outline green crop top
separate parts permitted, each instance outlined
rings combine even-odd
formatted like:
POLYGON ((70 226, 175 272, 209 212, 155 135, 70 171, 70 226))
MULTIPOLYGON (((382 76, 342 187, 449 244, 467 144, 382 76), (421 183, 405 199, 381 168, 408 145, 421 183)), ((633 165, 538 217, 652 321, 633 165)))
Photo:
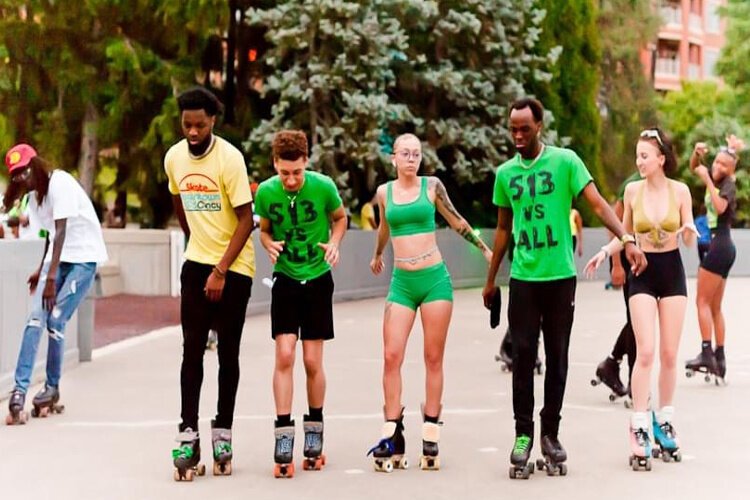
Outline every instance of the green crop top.
POLYGON ((641 186, 633 206, 633 224, 635 232, 639 234, 645 234, 650 233, 652 242, 656 244, 661 243, 663 238, 659 231, 670 233, 675 233, 680 227, 680 215, 679 208, 671 182, 668 184, 669 196, 669 204, 667 212, 663 220, 658 224, 653 222, 646 216, 643 204, 643 194, 645 187, 645 180, 641 186))
POLYGON ((392 189, 393 181, 387 183, 387 199, 385 209, 385 216, 392 236, 403 236, 431 232, 435 231, 435 205, 429 200, 427 186, 427 177, 422 177, 420 194, 415 200, 407 203, 399 204, 394 203, 392 193, 392 189))

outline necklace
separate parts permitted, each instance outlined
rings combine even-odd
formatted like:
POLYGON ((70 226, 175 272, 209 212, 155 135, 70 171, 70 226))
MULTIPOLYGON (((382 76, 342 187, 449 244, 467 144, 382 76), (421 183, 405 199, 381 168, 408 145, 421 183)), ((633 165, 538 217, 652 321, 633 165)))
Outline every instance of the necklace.
POLYGON ((293 195, 291 195, 285 190, 284 189, 284 193, 288 200, 290 204, 290 208, 294 209, 297 196, 299 196, 299 195, 304 187, 304 181, 302 185, 293 195))
POLYGON ((542 156, 545 149, 545 146, 542 142, 540 150, 538 154, 532 161, 529 165, 525 165, 522 160, 521 157, 520 152, 517 157, 519 165, 523 168, 528 170, 532 168, 542 156))

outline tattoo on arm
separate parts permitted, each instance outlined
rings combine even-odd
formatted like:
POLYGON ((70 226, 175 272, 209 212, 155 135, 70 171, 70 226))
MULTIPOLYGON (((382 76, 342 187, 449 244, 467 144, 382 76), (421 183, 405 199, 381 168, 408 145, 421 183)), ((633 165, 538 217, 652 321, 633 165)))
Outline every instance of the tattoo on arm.
POLYGON ((449 198, 445 187, 441 180, 432 176, 429 180, 430 185, 434 185, 435 189, 436 199, 441 201, 446 210, 457 219, 458 226, 455 229, 464 239, 480 249, 484 249, 485 246, 481 239, 476 236, 467 221, 465 221, 455 208, 449 198))

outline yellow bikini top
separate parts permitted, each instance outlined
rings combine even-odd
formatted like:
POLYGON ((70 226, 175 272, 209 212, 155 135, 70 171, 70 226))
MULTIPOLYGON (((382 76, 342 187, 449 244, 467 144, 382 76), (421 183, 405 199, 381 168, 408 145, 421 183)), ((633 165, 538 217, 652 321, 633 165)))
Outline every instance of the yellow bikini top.
POLYGON ((653 245, 658 246, 663 243, 669 233, 675 233, 680 227, 680 217, 679 208, 671 182, 668 183, 669 199, 669 205, 666 215, 660 223, 655 223, 646 216, 643 204, 643 194, 645 187, 645 180, 641 186, 633 206, 633 223, 635 232, 639 234, 648 235, 650 241, 653 245))

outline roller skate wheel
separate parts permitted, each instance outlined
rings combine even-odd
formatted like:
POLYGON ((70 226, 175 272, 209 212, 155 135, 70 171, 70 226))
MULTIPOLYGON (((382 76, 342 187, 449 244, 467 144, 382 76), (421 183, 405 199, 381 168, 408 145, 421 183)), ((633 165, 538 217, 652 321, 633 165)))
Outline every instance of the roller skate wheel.
POLYGON ((710 375, 706 374, 704 377, 704 381, 707 383, 709 383, 711 382, 711 378, 710 375))
POLYGON ((376 471, 382 472, 389 473, 393 472, 394 467, 392 461, 388 459, 384 460, 376 460, 374 463, 374 467, 376 471))
POLYGON ((226 462, 214 462, 213 469, 213 476, 226 475, 232 475, 232 468, 231 461, 226 462))
POLYGON ((609 401, 613 403, 616 401, 617 397, 615 394, 610 394, 609 397, 609 401))
POLYGON ((276 464, 274 468, 274 478, 292 478, 294 475, 294 462, 287 464, 276 464))
POLYGON ((566 476, 567 474, 567 465, 565 464, 560 464, 559 469, 559 474, 562 476, 566 476))
POLYGON ((590 383, 592 387, 596 387, 600 383, 599 381, 595 379, 591 379, 590 382, 590 383))
POLYGON ((536 464, 536 468, 541 471, 544 470, 545 466, 545 461, 542 459, 537 459, 536 464))
POLYGON ((669 452, 664 452, 661 457, 664 463, 668 463, 671 462, 672 457, 669 452))
POLYGON ((650 459, 646 459, 645 464, 645 470, 647 471, 651 471, 652 467, 651 461, 650 459))
POLYGON ((321 470, 324 465, 325 465, 326 461, 325 455, 321 455, 317 457, 307 457, 303 462, 303 470, 321 470))
POLYGON ((394 468, 398 469, 402 469, 404 470, 408 469, 410 464, 407 458, 405 457, 400 457, 402 458, 397 458, 393 460, 393 464, 394 468))
POLYGON ((686 370, 686 377, 688 378, 692 378, 693 374, 694 373, 690 370, 686 370))
POLYGON ((440 470, 440 462, 439 457, 434 457, 422 456, 420 460, 420 466, 421 470, 440 470))
POLYGON ((682 460, 682 456, 680 451, 679 450, 674 453, 673 457, 676 463, 677 462, 681 462, 682 460))
POLYGON ((495 361, 498 362, 502 359, 501 358, 499 354, 498 356, 497 353, 494 357, 495 361))

